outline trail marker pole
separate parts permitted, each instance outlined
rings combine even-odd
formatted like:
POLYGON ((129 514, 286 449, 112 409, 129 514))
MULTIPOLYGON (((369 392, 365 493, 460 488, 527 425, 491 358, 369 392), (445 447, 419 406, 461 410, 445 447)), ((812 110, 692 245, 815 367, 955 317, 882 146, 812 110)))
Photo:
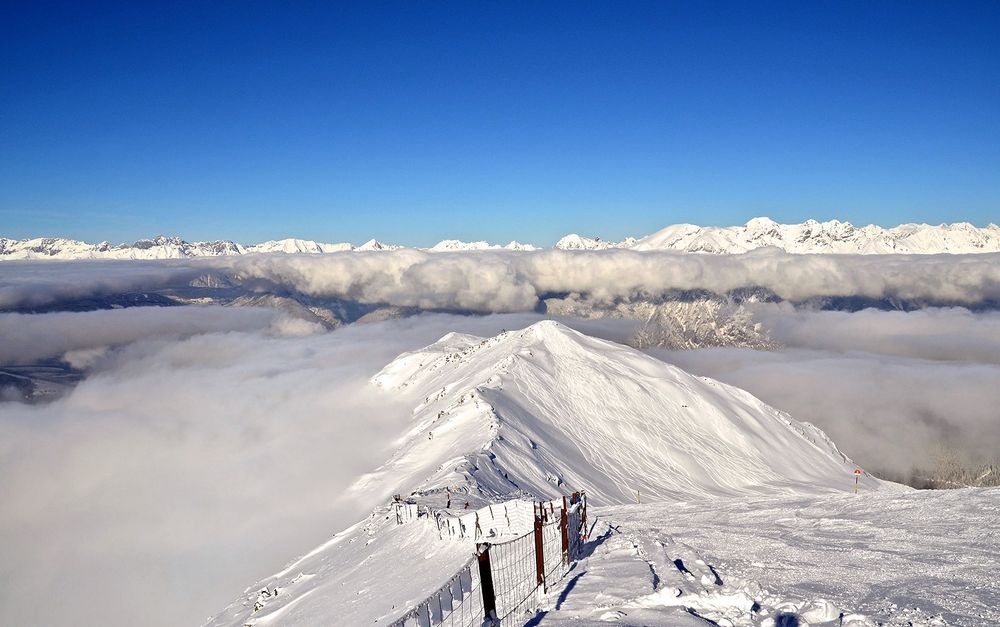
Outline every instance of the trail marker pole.
POLYGON ((857 495, 859 488, 859 480, 862 473, 861 469, 857 468, 854 470, 855 481, 854 491, 857 495))

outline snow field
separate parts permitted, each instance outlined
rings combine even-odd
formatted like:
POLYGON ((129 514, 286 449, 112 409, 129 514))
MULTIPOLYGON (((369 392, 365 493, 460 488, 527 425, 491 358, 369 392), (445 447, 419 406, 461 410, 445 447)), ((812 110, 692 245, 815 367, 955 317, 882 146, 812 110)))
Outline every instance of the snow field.
MULTIPOLYGON (((592 505, 608 505, 594 525, 581 559, 540 601, 518 606, 529 624, 704 625, 879 625, 978 624, 965 619, 995 619, 997 577, 983 567, 984 555, 997 555, 996 503, 980 498, 970 511, 953 499, 926 500, 925 495, 862 474, 861 495, 852 495, 854 466, 818 428, 797 422, 741 390, 689 374, 626 347, 588 337, 549 321, 487 339, 452 333, 427 348, 400 356, 373 378, 373 384, 413 405, 411 424, 390 460, 355 483, 351 490, 404 495, 420 510, 434 513, 399 526, 389 506, 252 589, 209 625, 371 624, 392 621, 447 586, 468 561, 477 539, 505 540, 530 522, 513 503, 500 515, 501 501, 553 498, 584 487, 592 505), (930 560, 956 576, 946 557, 922 549, 913 534, 938 533, 937 548, 963 552, 976 585, 960 576, 935 583, 969 599, 945 605, 937 589, 918 583, 916 564, 930 560), (953 526, 924 525, 924 519, 945 511, 955 514, 953 526), (982 526, 979 533, 953 529, 964 519, 982 526), (906 580, 884 568, 895 562, 906 569, 906 580)), ((515 570, 528 553, 508 555, 515 570)))

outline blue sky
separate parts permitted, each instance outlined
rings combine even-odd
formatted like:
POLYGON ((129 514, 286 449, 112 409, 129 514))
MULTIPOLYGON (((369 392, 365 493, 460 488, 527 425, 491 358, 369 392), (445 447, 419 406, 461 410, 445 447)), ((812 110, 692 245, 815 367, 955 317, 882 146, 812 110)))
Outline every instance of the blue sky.
POLYGON ((645 234, 672 223, 739 224, 759 214, 783 221, 839 218, 861 223, 1000 221, 1000 2, 766 2, 614 3, 418 2, 298 3, 206 2, 33 3, 6 3, 0 23, 0 235, 17 238, 44 235, 124 241, 161 233, 193 239, 228 238, 246 242, 289 236, 358 243, 369 238, 425 246, 445 237, 550 243, 570 231, 612 238, 645 234))

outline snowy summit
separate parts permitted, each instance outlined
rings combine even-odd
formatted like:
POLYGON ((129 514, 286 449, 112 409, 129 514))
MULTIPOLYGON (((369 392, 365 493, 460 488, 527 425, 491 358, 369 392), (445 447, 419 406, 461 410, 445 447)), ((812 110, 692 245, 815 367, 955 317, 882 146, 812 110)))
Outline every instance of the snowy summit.
MULTIPOLYGON (((438 510, 484 507, 516 498, 544 500, 585 488, 593 505, 767 494, 843 494, 851 488, 853 465, 818 428, 794 420, 739 389, 690 374, 630 348, 581 334, 551 320, 488 338, 452 333, 426 348, 399 356, 371 380, 388 394, 403 397, 413 406, 411 424, 389 462, 358 480, 352 489, 360 494, 408 495, 418 506, 438 510)), ((431 518, 397 527, 383 506, 371 516, 254 587, 209 623, 212 627, 276 624, 289 625, 390 623, 469 560, 471 545, 441 538, 431 518)), ((893 493, 903 489, 864 474, 861 482, 866 491, 893 493)), ((702 585, 718 596, 713 576, 694 587, 684 585, 697 597, 702 585)))
POLYGON ((657 500, 767 492, 791 486, 834 490, 844 488, 844 477, 854 466, 819 429, 796 421, 737 388, 692 375, 634 349, 581 334, 555 321, 545 321, 491 338, 451 334, 423 350, 399 357, 373 379, 379 386, 418 399, 408 441, 375 478, 403 477, 403 469, 423 468, 404 483, 404 491, 465 482, 492 498, 520 491, 545 499, 585 487, 595 504, 632 503, 637 491, 657 500), (467 456, 464 464, 432 472, 461 450, 467 456))

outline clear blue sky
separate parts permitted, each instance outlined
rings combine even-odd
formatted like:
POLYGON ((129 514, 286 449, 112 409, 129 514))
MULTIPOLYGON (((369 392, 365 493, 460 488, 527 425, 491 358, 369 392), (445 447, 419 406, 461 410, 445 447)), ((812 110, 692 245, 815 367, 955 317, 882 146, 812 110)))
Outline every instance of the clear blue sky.
POLYGON ((504 241, 514 238, 547 245, 569 231, 612 238, 649 233, 670 223, 739 224, 758 214, 782 221, 834 218, 887 225, 910 221, 1000 222, 1000 2, 606 2, 315 2, 6 3, 0 22, 0 236, 54 235, 121 241, 162 233, 193 239, 228 238, 246 242, 289 236, 358 243, 370 237, 423 246, 447 237, 504 241))

